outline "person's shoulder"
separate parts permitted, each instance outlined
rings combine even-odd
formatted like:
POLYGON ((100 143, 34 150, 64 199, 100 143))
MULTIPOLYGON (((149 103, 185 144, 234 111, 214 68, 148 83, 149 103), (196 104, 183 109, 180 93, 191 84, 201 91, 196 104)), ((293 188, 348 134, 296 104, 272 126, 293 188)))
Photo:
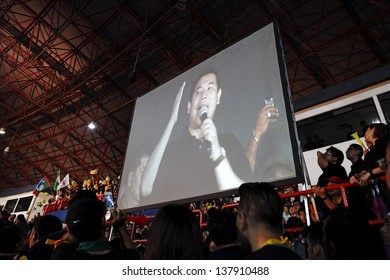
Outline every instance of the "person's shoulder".
POLYGON ((376 140, 373 149, 379 151, 381 153, 383 153, 384 150, 385 152, 388 144, 388 140, 384 138, 380 138, 376 140))
POLYGON ((85 252, 84 257, 85 259, 106 260, 139 260, 141 259, 139 254, 137 250, 133 249, 123 249, 125 250, 117 249, 113 249, 108 252, 108 253, 95 255, 85 252))
POLYGON ((245 258, 249 253, 236 244, 235 246, 231 246, 224 248, 218 249, 212 253, 211 254, 208 258, 208 260, 240 260, 245 258))
POLYGON ((329 163, 328 166, 327 170, 333 173, 332 175, 335 176, 337 176, 343 179, 344 180, 346 180, 347 174, 346 170, 341 164, 337 164, 329 163))
POLYGON ((336 164, 330 163, 327 165, 331 168, 341 170, 345 170, 345 168, 340 164, 336 164))
POLYGON ((245 258, 245 259, 250 260, 302 260, 300 256, 292 250, 284 246, 276 245, 267 245, 252 253, 245 258))
POLYGON ((71 260, 80 259, 78 254, 76 251, 76 245, 66 242, 62 242, 56 245, 52 254, 51 257, 52 260, 71 260))

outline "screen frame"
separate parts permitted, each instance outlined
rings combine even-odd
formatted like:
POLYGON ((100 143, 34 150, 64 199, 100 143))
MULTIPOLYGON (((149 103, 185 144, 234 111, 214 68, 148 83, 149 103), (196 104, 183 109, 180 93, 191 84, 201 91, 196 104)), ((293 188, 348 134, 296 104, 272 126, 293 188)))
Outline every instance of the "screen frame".
MULTIPOLYGON (((290 136, 289 140, 291 144, 295 173, 295 177, 291 178, 273 181, 268 181, 278 187, 302 183, 304 182, 303 171, 300 158, 301 158, 302 152, 299 145, 296 122, 292 103, 287 71, 278 22, 276 20, 264 25, 260 28, 221 50, 217 53, 209 57, 188 69, 183 70, 168 81, 163 84, 165 84, 195 67, 201 63, 210 59, 224 50, 232 46, 249 37, 254 33, 271 24, 273 25, 275 45, 281 86, 283 93, 284 102, 289 134, 290 136)), ((123 209, 123 210, 136 211, 156 208, 171 203, 189 203, 191 202, 222 197, 226 197, 238 194, 238 188, 227 190, 215 193, 190 197, 181 199, 174 200, 167 202, 156 203, 123 209)), ((125 186, 125 180, 124 173, 125 161, 128 156, 128 146, 130 142, 131 129, 127 141, 125 156, 123 160, 121 175, 120 188, 125 186)), ((130 127, 132 130, 133 124, 133 120, 135 112, 135 108, 139 99, 138 97, 135 102, 135 106, 132 113, 132 119, 130 123, 130 127)))

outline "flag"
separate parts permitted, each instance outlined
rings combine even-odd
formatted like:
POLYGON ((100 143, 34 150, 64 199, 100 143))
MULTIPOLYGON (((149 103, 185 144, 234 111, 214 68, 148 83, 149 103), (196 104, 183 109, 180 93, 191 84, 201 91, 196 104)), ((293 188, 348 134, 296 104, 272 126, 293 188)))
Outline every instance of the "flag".
POLYGON ((59 190, 69 185, 69 172, 62 180, 57 187, 57 190, 59 190))
POLYGON ((36 186, 33 192, 33 193, 36 197, 40 192, 52 192, 50 187, 49 182, 46 176, 44 176, 39 182, 36 186))
POLYGON ((58 170, 58 174, 55 182, 53 187, 54 191, 57 191, 57 189, 61 181, 60 176, 60 170, 58 170))

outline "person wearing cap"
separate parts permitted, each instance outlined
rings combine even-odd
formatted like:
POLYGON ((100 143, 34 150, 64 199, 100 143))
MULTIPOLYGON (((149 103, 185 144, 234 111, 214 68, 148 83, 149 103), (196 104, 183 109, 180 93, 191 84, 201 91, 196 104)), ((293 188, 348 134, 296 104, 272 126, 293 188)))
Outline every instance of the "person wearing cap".
POLYGON ((62 239, 55 248, 52 259, 76 259, 95 260, 140 259, 135 245, 130 238, 125 228, 123 215, 119 210, 111 211, 111 216, 110 221, 114 223, 113 225, 116 232, 122 239, 123 245, 123 249, 114 248, 109 241, 105 239, 105 230, 106 222, 105 218, 107 211, 105 204, 97 198, 93 191, 83 190, 78 193, 72 198, 65 221, 68 228, 68 233, 62 239))

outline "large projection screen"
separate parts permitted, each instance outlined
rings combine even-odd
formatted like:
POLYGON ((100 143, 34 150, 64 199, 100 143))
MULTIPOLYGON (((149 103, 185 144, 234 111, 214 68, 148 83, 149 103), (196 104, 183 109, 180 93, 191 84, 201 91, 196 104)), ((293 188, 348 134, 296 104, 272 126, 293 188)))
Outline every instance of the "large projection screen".
POLYGON ((301 182, 302 172, 299 162, 296 132, 292 112, 287 77, 277 25, 273 23, 256 32, 141 97, 136 102, 126 154, 123 166, 117 203, 119 208, 135 210, 153 208, 169 202, 185 202, 214 197, 220 197, 234 193, 242 182, 259 181, 273 182, 277 186, 301 182), (259 137, 253 133, 257 123, 266 124, 267 130, 259 137), (278 108, 278 115, 275 122, 268 122, 268 112, 275 116, 274 108, 278 108), (273 98, 274 107, 265 109, 265 99, 273 98), (176 115, 174 109, 175 99, 178 110, 176 115))

